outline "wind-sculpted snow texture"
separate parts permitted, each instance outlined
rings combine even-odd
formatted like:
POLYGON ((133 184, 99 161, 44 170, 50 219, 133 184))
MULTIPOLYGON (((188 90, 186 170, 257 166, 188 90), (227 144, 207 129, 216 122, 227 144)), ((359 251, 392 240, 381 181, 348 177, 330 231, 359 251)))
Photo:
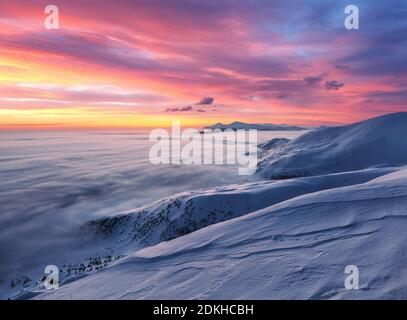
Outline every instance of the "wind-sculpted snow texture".
MULTIPOLYGON (((310 177, 279 181, 262 181, 254 183, 231 185, 227 186, 180 194, 123 214, 104 219, 91 221, 82 227, 81 234, 87 234, 90 241, 82 242, 79 248, 67 250, 65 258, 58 260, 61 274, 60 278, 63 283, 70 282, 76 279, 99 271, 108 268, 136 250, 180 237, 210 225, 238 217, 303 194, 349 185, 362 183, 396 170, 395 168, 363 170, 359 172, 343 173, 317 177, 310 177)), ((10 296, 24 298, 33 296, 32 291, 37 292, 44 291, 40 284, 42 275, 41 270, 28 274, 24 274, 13 280, 15 293, 10 296)))
POLYGON ((241 216, 297 196, 322 190, 349 185, 362 183, 395 170, 391 168, 381 168, 348 173, 342 173, 323 176, 310 177, 278 181, 263 181, 252 183, 212 188, 200 191, 181 194, 160 201, 154 204, 117 216, 89 222, 85 227, 86 232, 92 231, 101 239, 107 240, 112 245, 115 241, 118 246, 128 245, 148 246, 179 237, 213 224, 241 216))
POLYGON ((96 299, 172 299, 176 298, 193 299, 253 299, 285 298, 306 299, 336 299, 343 298, 358 299, 407 298, 407 257, 404 253, 407 241, 407 169, 358 185, 332 189, 294 198, 235 219, 213 225, 180 238, 138 251, 117 265, 66 285, 55 291, 37 296, 42 299, 96 299), (360 290, 347 290, 344 286, 346 265, 357 265, 360 271, 360 290))

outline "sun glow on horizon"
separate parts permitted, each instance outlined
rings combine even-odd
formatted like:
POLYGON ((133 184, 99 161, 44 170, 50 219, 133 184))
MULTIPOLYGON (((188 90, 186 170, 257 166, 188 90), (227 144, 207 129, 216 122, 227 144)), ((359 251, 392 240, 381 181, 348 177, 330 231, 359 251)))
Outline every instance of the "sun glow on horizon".
MULTIPOLYGON (((374 20, 366 18, 360 31, 349 32, 343 28, 343 7, 335 5, 325 12, 316 5, 308 13, 294 12, 289 16, 282 15, 285 4, 281 4, 283 11, 275 11, 270 3, 242 1, 231 6, 209 1, 200 3, 184 0, 171 4, 163 1, 159 8, 149 1, 102 3, 91 0, 79 4, 74 1, 60 3, 60 30, 45 30, 43 9, 37 2, 23 1, 0 3, 0 10, 6 18, 0 20, 0 130, 16 129, 81 128, 128 128, 169 127, 172 120, 179 120, 189 127, 201 127, 219 122, 228 123, 235 121, 297 125, 337 125, 365 119, 382 114, 407 110, 405 102, 407 78, 404 59, 405 45, 401 38, 387 37, 387 33, 395 34, 397 27, 381 29, 379 34, 374 20), (289 28, 281 28, 282 22, 300 27, 295 33, 289 28)), ((380 8, 372 4, 370 9, 373 13, 380 8)), ((405 22, 400 20, 399 28, 403 29, 405 22)))

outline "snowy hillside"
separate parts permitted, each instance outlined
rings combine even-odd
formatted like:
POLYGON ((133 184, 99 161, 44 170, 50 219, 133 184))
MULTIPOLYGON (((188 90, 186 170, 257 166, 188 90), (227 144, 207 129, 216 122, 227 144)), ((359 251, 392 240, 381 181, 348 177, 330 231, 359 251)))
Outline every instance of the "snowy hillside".
POLYGON ((120 215, 90 222, 84 227, 84 232, 97 234, 98 238, 108 242, 110 247, 115 244, 119 248, 124 246, 143 247, 153 245, 179 237, 213 224, 241 216, 300 195, 327 189, 362 183, 395 170, 394 168, 382 168, 355 172, 342 173, 320 176, 278 181, 262 181, 251 183, 231 185, 180 194, 120 215))
POLYGON ((179 238, 137 251, 126 259, 111 267, 65 285, 58 290, 35 296, 41 299, 172 299, 176 298, 195 299, 242 299, 255 298, 260 299, 279 298, 313 299, 362 298, 407 298, 407 260, 406 251, 407 235, 405 231, 407 227, 407 169, 372 180, 363 184, 332 189, 297 197, 235 219, 213 225, 179 238), (360 273, 360 290, 348 290, 344 288, 345 268, 349 265, 357 265, 360 273))
POLYGON ((264 150, 262 154, 263 158, 258 167, 257 173, 263 177, 280 179, 294 177, 316 175, 338 172, 358 170, 371 167, 398 166, 407 164, 407 112, 387 115, 350 125, 325 128, 310 132, 292 141, 281 139, 267 143, 261 146, 264 150))
MULTIPOLYGON (((49 258, 60 266, 60 279, 65 282, 73 281, 77 278, 107 268, 124 257, 142 248, 180 237, 210 225, 235 218, 292 198, 317 191, 362 183, 396 170, 396 168, 380 168, 321 176, 275 181, 262 181, 251 183, 230 185, 175 195, 152 204, 112 217, 91 221, 81 228, 77 233, 87 235, 89 240, 79 242, 76 247, 66 248, 65 256, 49 258)), ((38 268, 20 275, 13 280, 14 286, 3 293, 5 297, 31 297, 30 291, 42 290, 39 282, 42 276, 42 269, 38 268)))

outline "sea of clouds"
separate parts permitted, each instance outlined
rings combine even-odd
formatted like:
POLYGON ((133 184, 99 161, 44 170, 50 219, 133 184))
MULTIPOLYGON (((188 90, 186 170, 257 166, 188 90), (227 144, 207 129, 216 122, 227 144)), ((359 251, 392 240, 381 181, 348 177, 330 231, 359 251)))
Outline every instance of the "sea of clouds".
MULTIPOLYGON (((125 211, 176 193, 221 185, 251 181, 257 177, 238 175, 237 166, 223 165, 152 165, 149 161, 148 154, 152 143, 148 141, 148 132, 138 131, 86 132, 82 131, 68 132, 43 131, 45 132, 1 132, 0 144, 0 280, 11 274, 20 274, 46 257, 57 255, 69 254, 69 248, 75 248, 75 243, 88 235, 78 234, 79 226, 92 219, 125 211)), ((276 137, 294 137, 301 132, 259 132, 258 143, 276 137)))

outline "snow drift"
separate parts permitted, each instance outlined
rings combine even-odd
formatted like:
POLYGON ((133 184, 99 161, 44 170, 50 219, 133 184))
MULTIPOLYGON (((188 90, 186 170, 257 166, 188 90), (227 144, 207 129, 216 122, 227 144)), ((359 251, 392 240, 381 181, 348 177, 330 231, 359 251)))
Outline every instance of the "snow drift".
POLYGON ((393 171, 395 168, 374 169, 312 177, 275 181, 262 181, 251 183, 230 185, 179 194, 140 208, 115 216, 91 221, 84 227, 84 233, 95 233, 98 238, 108 242, 111 248, 114 244, 118 248, 131 246, 136 247, 144 247, 153 245, 179 237, 213 224, 232 219, 297 196, 327 189, 350 185, 359 184, 393 171))
MULTIPOLYGON (((53 262, 60 266, 60 280, 64 283, 69 282, 109 267, 116 262, 140 249, 174 239, 203 228, 207 226, 238 217, 301 195, 323 190, 362 183, 397 170, 397 168, 380 168, 321 176, 275 181, 262 181, 251 183, 231 185, 180 194, 123 214, 102 219, 90 221, 80 230, 78 234, 86 234, 90 239, 74 248, 66 248, 66 253, 58 259, 53 258, 53 262)), ((39 292, 43 291, 40 281, 42 276, 42 270, 40 268, 24 274, 13 280, 14 286, 3 293, 3 297, 26 298, 33 296, 32 292, 39 292)))
POLYGON ((263 149, 263 158, 258 165, 257 174, 270 179, 280 179, 304 176, 318 175, 336 172, 350 171, 373 167, 398 166, 407 164, 407 112, 386 115, 346 126, 324 128, 307 133, 294 140, 280 139, 261 145, 263 149))
POLYGON ((363 184, 327 190, 297 197, 238 218, 210 226, 180 238, 138 251, 116 265, 63 286, 58 290, 42 294, 36 297, 42 299, 238 299, 271 299, 275 298, 324 299, 354 298, 358 299, 407 298, 407 277, 405 272, 407 265, 406 247, 407 237, 405 231, 407 227, 407 170, 402 170, 363 184), (357 265, 360 273, 360 290, 348 290, 344 288, 345 268, 349 265, 357 265))

